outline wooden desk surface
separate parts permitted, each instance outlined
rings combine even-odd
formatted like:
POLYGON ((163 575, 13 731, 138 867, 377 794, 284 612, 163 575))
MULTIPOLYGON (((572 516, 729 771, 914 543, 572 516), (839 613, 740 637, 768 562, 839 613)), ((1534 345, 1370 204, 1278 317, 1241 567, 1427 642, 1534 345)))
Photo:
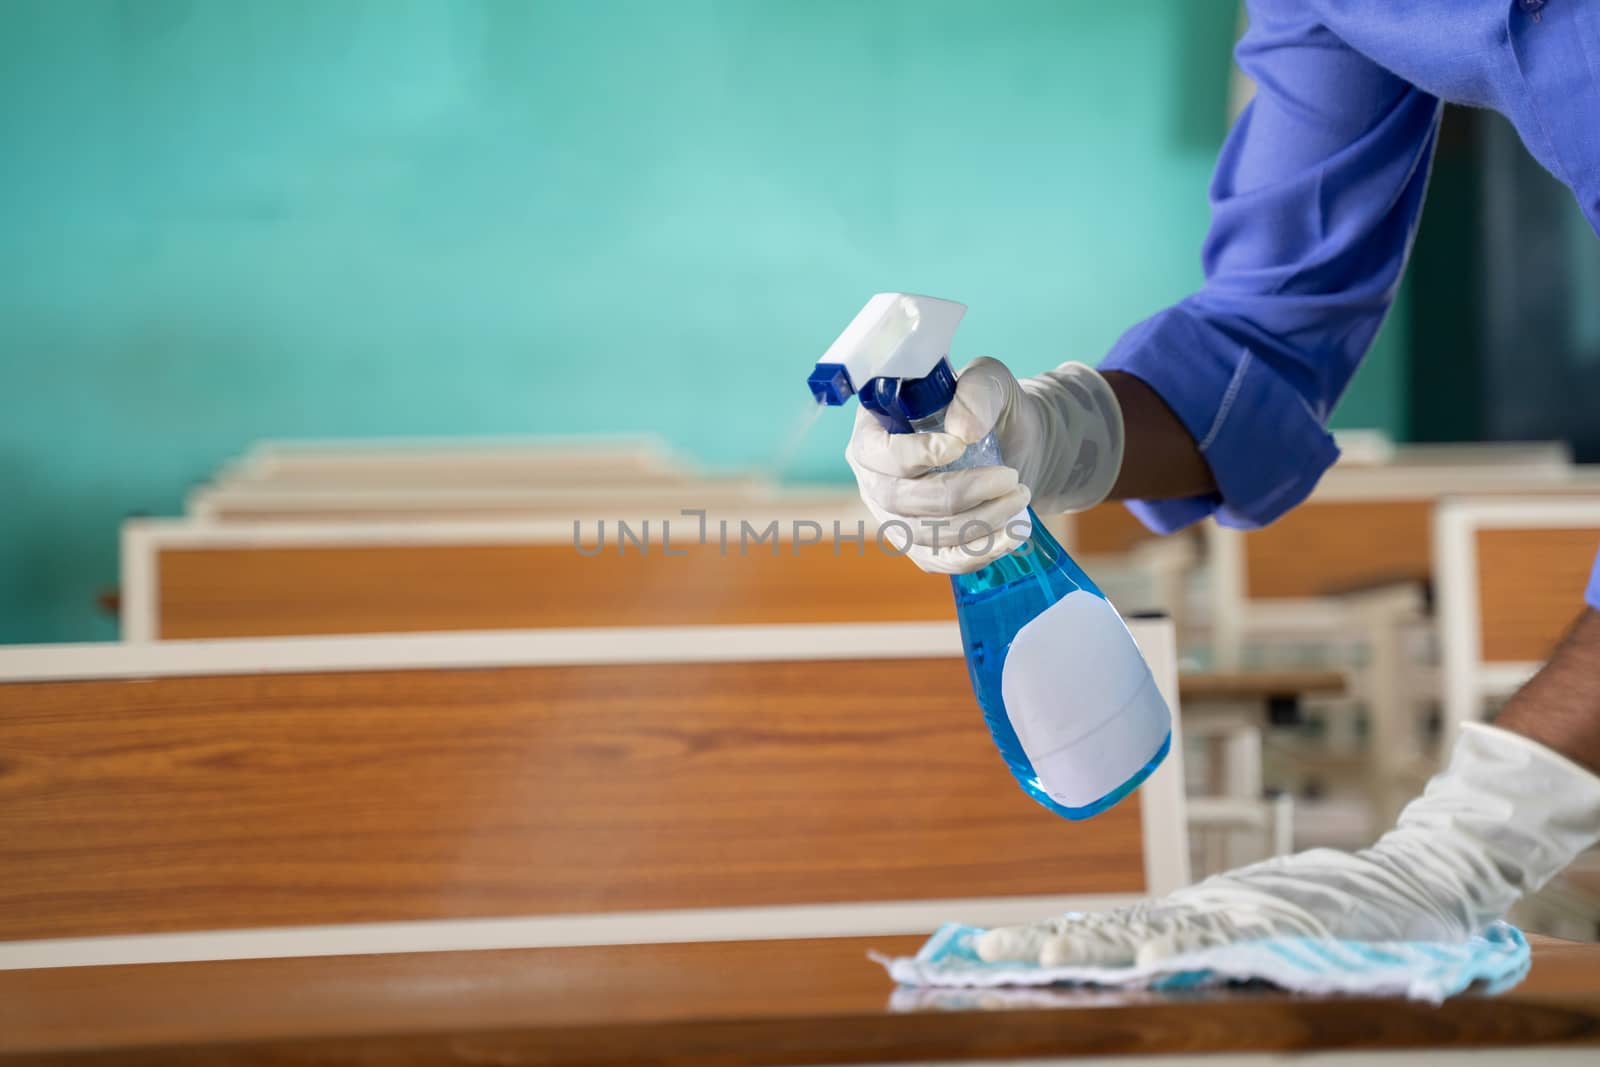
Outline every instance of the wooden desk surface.
POLYGON ((1066 823, 1032 802, 1011 782, 974 705, 963 659, 955 658, 633 664, 167 678, 0 684, 0 940, 335 923, 1146 891, 1140 795, 1089 821, 1066 823))
POLYGON ((1260 991, 1216 992, 1181 997, 1060 991, 1020 1002, 1001 994, 897 998, 884 972, 864 956, 868 949, 909 952, 919 939, 889 937, 777 942, 735 942, 242 961, 0 972, 0 1060, 6 1063, 241 1064, 360 1064, 836 1063, 1064 1055, 1600 1043, 1600 947, 1536 939, 1534 972, 1521 987, 1497 998, 1460 997, 1437 1008, 1413 1002, 1359 998, 1300 998, 1260 991))

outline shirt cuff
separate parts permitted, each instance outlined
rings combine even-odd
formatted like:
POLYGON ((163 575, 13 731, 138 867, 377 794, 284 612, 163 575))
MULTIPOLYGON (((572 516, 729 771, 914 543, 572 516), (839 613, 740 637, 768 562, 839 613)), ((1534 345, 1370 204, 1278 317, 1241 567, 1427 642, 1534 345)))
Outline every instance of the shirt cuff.
POLYGON ((1303 396, 1264 358, 1179 304, 1137 325, 1120 339, 1098 369, 1125 372, 1145 382, 1164 400, 1198 443, 1220 489, 1217 494, 1177 500, 1128 502, 1131 510, 1151 529, 1165 534, 1212 514, 1227 527, 1254 528, 1269 523, 1306 498, 1339 453, 1333 439, 1303 396))
POLYGON ((1600 554, 1598 554, 1592 570, 1585 597, 1587 604, 1595 610, 1600 611, 1600 554))

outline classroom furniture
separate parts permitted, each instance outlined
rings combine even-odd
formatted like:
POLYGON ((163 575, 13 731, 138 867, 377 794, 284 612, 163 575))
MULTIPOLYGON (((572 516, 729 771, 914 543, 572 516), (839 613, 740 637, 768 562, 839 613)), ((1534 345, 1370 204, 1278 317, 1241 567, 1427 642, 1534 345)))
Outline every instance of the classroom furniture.
POLYGON ((1245 663, 1264 668, 1314 652, 1316 663, 1347 668, 1352 696, 1367 710, 1367 735, 1358 743, 1352 723, 1344 723, 1347 744, 1358 744, 1365 755, 1364 783, 1369 795, 1374 833, 1389 825, 1435 764, 1424 737, 1425 710, 1438 698, 1439 680, 1432 664, 1433 620, 1429 604, 1434 548, 1431 520, 1442 499, 1461 493, 1512 494, 1534 500, 1548 496, 1582 494, 1600 497, 1600 479, 1591 469, 1558 467, 1555 456, 1535 450, 1519 466, 1507 454, 1486 465, 1420 464, 1330 470, 1310 499, 1267 527, 1246 532, 1207 522, 1207 615, 1214 665, 1223 670, 1245 663))
POLYGON ((607 520, 460 521, 425 523, 212 524, 181 520, 129 520, 122 530, 120 606, 123 638, 134 640, 600 626, 949 620, 955 617, 949 582, 920 572, 876 534, 877 527, 857 502, 837 497, 800 499, 786 511, 775 505, 708 514, 702 531, 700 518, 670 512, 665 519, 607 520))
POLYGON ((1436 1006, 1394 999, 1297 997, 1256 989, 1168 995, 1058 990, 938 994, 895 990, 867 952, 910 953, 920 937, 880 937, 563 947, 86 967, 0 972, 0 1063, 142 1065, 227 1063, 379 1067, 445 1063, 577 1065, 612 1064, 758 1064, 1014 1062, 1116 1064, 1149 1062, 1237 1067, 1304 1055, 1323 1067, 1395 1065, 1399 1050, 1413 1050, 1419 1064, 1479 1049, 1485 1063, 1535 1055, 1548 1067, 1593 1063, 1600 1040, 1600 945, 1534 939, 1532 972, 1520 987, 1498 997, 1462 996, 1436 1006))
POLYGON ((1600 542, 1600 496, 1564 497, 1462 497, 1443 501, 1434 518, 1435 581, 1440 620, 1447 742, 1465 722, 1481 720, 1491 701, 1508 697, 1546 660, 1563 633, 1584 608, 1584 593, 1600 542))
MULTIPOLYGON (((697 544, 698 522, 690 520, 670 556, 658 538, 648 549, 618 544, 613 530, 604 552, 590 558, 574 549, 572 525, 549 521, 416 524, 210 524, 179 520, 132 520, 123 527, 122 633, 130 641, 277 636, 603 626, 949 621, 954 614, 948 581, 919 571, 868 534, 862 543, 833 542, 833 521, 848 532, 871 520, 858 507, 854 522, 811 512, 820 543, 795 546, 796 516, 778 522, 782 539, 739 552, 736 522, 732 547, 725 554, 712 519, 710 544, 697 544)), ((1287 825, 1286 801, 1263 802, 1259 792, 1241 793, 1235 781, 1216 803, 1196 805, 1193 822, 1198 832, 1257 858, 1280 851, 1287 825)), ((1242 768, 1240 729, 1229 733, 1233 767, 1242 768)), ((1257 769, 1229 775, 1259 782, 1259 742, 1255 744, 1257 769)), ((594 524, 585 524, 584 545, 594 547, 594 524)), ((1185 674, 1181 685, 1205 684, 1205 679, 1185 674)))
MULTIPOLYGON (((766 502, 779 493, 765 480, 746 475, 686 480, 663 479, 617 485, 587 482, 570 485, 499 486, 481 487, 464 484, 412 486, 205 486, 188 494, 184 513, 206 522, 411 521, 492 517, 585 519, 675 516, 683 509, 725 507, 766 502)), ((827 500, 837 494, 827 491, 817 495, 827 500)), ((788 495, 806 495, 805 490, 790 490, 788 495)))
POLYGON ((225 463, 214 476, 217 485, 315 488, 319 486, 341 488, 415 487, 433 484, 458 485, 464 478, 471 484, 521 483, 534 479, 543 485, 680 480, 700 476, 693 462, 672 452, 662 440, 646 435, 545 435, 520 437, 467 437, 265 440, 253 444, 245 454, 225 463))
MULTIPOLYGON (((1462 497, 1443 500, 1434 515, 1432 531, 1444 694, 1443 744, 1448 748, 1463 723, 1484 720, 1495 706, 1516 691, 1549 657, 1564 632, 1585 608, 1584 592, 1600 543, 1600 495, 1539 497, 1462 497)), ((1600 936, 1600 854, 1591 850, 1539 891, 1520 903, 1518 915, 1542 929, 1592 938, 1600 936)))
POLYGON ((1063 520, 1062 544, 1074 557, 1093 558, 1112 558, 1125 555, 1141 544, 1157 539, 1160 535, 1151 531, 1120 501, 1107 501, 1083 511, 1068 513, 1063 520))
POLYGON ((1204 876, 1293 851, 1293 797, 1286 791, 1267 796, 1263 774, 1263 741, 1275 715, 1294 715, 1305 698, 1342 696, 1346 690, 1346 675, 1335 670, 1281 670, 1232 672, 1181 672, 1179 678, 1185 733, 1190 745, 1204 749, 1203 776, 1190 775, 1188 805, 1197 876, 1204 876))
MULTIPOLYGON (((431 944, 473 944, 487 919, 520 947, 638 940, 881 934, 926 931, 947 918, 999 924, 1171 890, 1188 881, 1181 760, 1169 759, 1136 794, 1091 821, 1066 822, 1029 800, 1010 778, 975 708, 954 623, 932 624, 635 628, 0 648, 0 908, 0 967, 200 958, 243 937, 257 954, 305 955, 308 943, 383 952, 404 939, 386 924, 423 922, 431 944)), ((1178 704, 1170 623, 1135 619, 1131 628, 1171 706, 1178 704)))
POLYGON ((1315 639, 1341 627, 1329 620, 1330 597, 1391 582, 1421 582, 1428 574, 1428 517, 1433 501, 1446 492, 1474 488, 1521 492, 1556 491, 1577 479, 1600 489, 1600 481, 1573 471, 1570 449, 1562 442, 1501 442, 1395 445, 1379 432, 1353 431, 1338 435, 1345 453, 1307 501, 1268 527, 1246 533, 1213 523, 1163 536, 1151 532, 1121 503, 1112 501, 1061 518, 1061 543, 1098 578, 1125 611, 1161 610, 1178 620, 1181 645, 1191 635, 1209 647, 1212 659, 1223 670, 1239 667, 1249 642, 1282 638, 1315 639), (1194 604, 1193 585, 1204 567, 1204 599, 1194 604))
POLYGON ((1350 630, 1349 612, 1342 607, 1344 597, 1390 584, 1421 586, 1431 575, 1431 517, 1441 498, 1465 493, 1530 495, 1600 493, 1600 476, 1585 469, 1554 467, 1542 461, 1527 465, 1394 466, 1329 470, 1310 498, 1265 528, 1244 531, 1211 522, 1205 524, 1209 585, 1207 614, 1219 667, 1238 665, 1247 640, 1281 640, 1303 635, 1319 636, 1350 630))
POLYGON ((657 469, 641 464, 614 464, 603 457, 584 454, 570 462, 542 455, 531 461, 514 456, 418 457, 407 463, 361 463, 348 461, 285 469, 259 469, 234 460, 216 469, 204 488, 242 493, 366 492, 376 490, 434 492, 444 490, 514 490, 603 487, 621 492, 655 487, 685 485, 704 480, 708 475, 692 467, 662 463, 657 469))
POLYGON ((1199 538, 1193 529, 1162 536, 1149 531, 1121 502, 1109 501, 1089 509, 1060 516, 1054 528, 1063 547, 1087 571, 1106 595, 1125 613, 1158 612, 1173 618, 1182 644, 1187 620, 1187 584, 1200 562, 1199 538))

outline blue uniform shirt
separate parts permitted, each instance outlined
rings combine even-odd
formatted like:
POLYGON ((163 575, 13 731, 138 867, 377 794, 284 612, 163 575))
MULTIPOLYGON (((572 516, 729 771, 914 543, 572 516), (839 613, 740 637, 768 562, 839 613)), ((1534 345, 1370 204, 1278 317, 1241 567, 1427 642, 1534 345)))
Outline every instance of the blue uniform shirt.
POLYGON ((1600 556, 1598 554, 1591 574, 1586 594, 1586 601, 1591 608, 1600 611, 1600 556))
POLYGON ((1235 55, 1258 89, 1222 148, 1210 191, 1213 218, 1202 253, 1206 282, 1202 290, 1133 328, 1119 340, 1100 368, 1128 372, 1154 387, 1198 441, 1220 487, 1216 496, 1131 504, 1145 523, 1164 533, 1213 513, 1226 525, 1253 527, 1269 522, 1305 498, 1338 453, 1325 424, 1392 302, 1419 218, 1443 100, 1495 109, 1511 120, 1534 157, 1572 189, 1592 226, 1600 233, 1600 1, 1569 0, 1249 0, 1250 25, 1235 55))

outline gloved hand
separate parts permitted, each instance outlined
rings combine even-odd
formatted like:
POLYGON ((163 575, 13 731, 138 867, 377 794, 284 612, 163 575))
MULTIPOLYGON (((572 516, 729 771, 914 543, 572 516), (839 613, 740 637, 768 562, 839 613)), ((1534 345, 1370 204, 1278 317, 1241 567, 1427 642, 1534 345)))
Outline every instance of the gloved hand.
POLYGON ((1530 739, 1489 725, 1465 725, 1450 763, 1402 813, 1395 828, 1368 849, 1353 853, 1319 849, 1246 867, 1208 879, 1163 898, 1100 914, 1070 915, 1028 926, 1000 928, 982 934, 976 949, 985 960, 1029 960, 1049 966, 1068 964, 1122 965, 1148 962, 1206 947, 1273 936, 1305 936, 1360 940, 1462 940, 1503 915, 1522 894, 1535 890, 1600 838, 1600 778, 1530 739))
POLYGON ((1120 406, 1108 383, 1090 367, 1075 362, 1019 383, 1002 363, 982 357, 966 367, 958 377, 955 395, 945 415, 945 433, 888 434, 869 411, 859 410, 847 456, 865 503, 882 524, 899 521, 911 530, 908 554, 924 571, 962 574, 978 569, 1016 548, 1030 532, 1021 524, 1007 525, 1031 500, 1038 510, 1054 513, 1091 507, 1105 498, 1119 474, 1123 452, 1123 426, 1120 406), (1004 466, 929 473, 958 459, 967 446, 995 432, 1004 466))

